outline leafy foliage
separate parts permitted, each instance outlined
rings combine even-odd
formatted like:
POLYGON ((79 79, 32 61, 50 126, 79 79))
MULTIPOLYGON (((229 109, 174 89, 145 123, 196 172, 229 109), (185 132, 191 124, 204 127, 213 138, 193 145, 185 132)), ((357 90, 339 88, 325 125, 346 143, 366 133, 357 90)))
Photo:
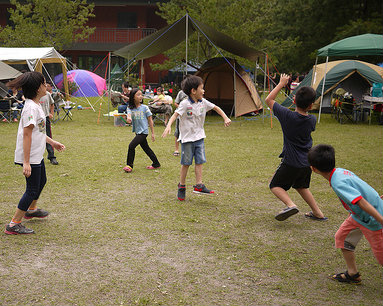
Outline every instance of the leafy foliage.
POLYGON ((85 25, 91 17, 96 16, 93 14, 94 4, 87 4, 87 0, 52 0, 48 1, 44 0, 31 0, 23 1, 11 0, 10 3, 16 7, 9 9, 10 17, 13 26, 6 26, 0 34, 0 40, 4 46, 13 47, 42 47, 53 46, 57 49, 61 50, 69 46, 74 42, 85 39, 94 32, 94 28, 85 25))
MULTIPOLYGON (((383 8, 383 2, 371 0, 325 0, 321 1, 313 0, 286 0, 282 1, 272 0, 268 1, 254 0, 231 1, 227 0, 208 0, 204 1, 192 0, 171 0, 159 5, 159 15, 171 24, 187 13, 192 17, 205 23, 226 34, 256 49, 267 52, 271 61, 275 64, 279 71, 302 72, 310 69, 313 63, 316 50, 334 41, 350 36, 366 33, 383 33, 381 19, 383 8)), ((200 37, 199 44, 197 34, 190 39, 188 54, 189 61, 200 62, 219 54, 206 39, 200 37)), ((178 64, 185 54, 185 44, 183 43, 165 54, 170 58, 164 65, 159 65, 155 68, 169 69, 178 64)), ((244 62, 250 66, 254 63, 244 62)), ((243 59, 239 60, 244 63, 243 59)))

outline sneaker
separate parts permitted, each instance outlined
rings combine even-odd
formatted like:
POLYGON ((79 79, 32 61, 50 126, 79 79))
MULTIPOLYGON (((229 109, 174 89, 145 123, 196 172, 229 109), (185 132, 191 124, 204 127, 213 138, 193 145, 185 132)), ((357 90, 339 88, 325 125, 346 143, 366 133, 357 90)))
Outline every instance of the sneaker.
POLYGON ((44 218, 48 216, 49 214, 49 212, 42 209, 38 209, 34 212, 30 213, 27 211, 24 216, 25 219, 38 218, 44 218))
POLYGON ((133 167, 131 167, 127 165, 128 166, 126 166, 122 169, 127 173, 131 173, 133 169, 131 168, 133 167))
POLYGON ((57 162, 56 158, 51 158, 50 161, 50 163, 54 165, 58 165, 58 160, 57 162))
POLYGON ((5 234, 11 235, 24 234, 32 234, 35 232, 31 229, 27 228, 23 225, 20 223, 18 224, 17 224, 12 227, 8 224, 6 227, 5 232, 5 234))
POLYGON ((212 190, 207 189, 205 185, 203 184, 197 184, 199 185, 194 185, 193 188, 194 188, 193 192, 195 193, 204 194, 214 194, 214 191, 212 190))
POLYGON ((186 186, 179 183, 178 185, 178 189, 177 196, 180 201, 184 201, 186 196, 186 186))
POLYGON ((161 167, 159 166, 160 167, 147 166, 146 169, 151 170, 159 169, 161 167))

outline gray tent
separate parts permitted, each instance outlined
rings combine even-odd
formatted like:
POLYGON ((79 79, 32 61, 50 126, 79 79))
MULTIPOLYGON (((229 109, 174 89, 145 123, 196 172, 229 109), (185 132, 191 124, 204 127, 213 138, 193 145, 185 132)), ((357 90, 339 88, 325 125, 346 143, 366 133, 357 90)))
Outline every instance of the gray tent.
POLYGON ((0 80, 4 80, 13 79, 17 77, 22 74, 21 72, 6 64, 1 61, 0 62, 0 80))

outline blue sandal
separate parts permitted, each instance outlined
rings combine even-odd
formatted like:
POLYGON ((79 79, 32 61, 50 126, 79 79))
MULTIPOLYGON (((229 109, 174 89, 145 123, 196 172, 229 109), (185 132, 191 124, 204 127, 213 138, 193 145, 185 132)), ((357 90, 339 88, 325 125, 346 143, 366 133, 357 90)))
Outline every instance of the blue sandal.
POLYGON ((320 221, 328 221, 328 218, 326 217, 320 218, 315 216, 312 211, 309 212, 304 214, 305 217, 313 220, 320 221))

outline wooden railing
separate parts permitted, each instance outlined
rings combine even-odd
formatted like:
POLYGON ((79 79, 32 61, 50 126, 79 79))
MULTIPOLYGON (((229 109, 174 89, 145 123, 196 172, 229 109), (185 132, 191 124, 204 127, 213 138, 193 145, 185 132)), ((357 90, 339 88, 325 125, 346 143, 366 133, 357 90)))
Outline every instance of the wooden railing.
POLYGON ((156 29, 150 28, 126 28, 122 29, 118 28, 96 28, 95 32, 92 35, 91 34, 87 40, 90 43, 131 43, 139 40, 157 31, 156 29))

